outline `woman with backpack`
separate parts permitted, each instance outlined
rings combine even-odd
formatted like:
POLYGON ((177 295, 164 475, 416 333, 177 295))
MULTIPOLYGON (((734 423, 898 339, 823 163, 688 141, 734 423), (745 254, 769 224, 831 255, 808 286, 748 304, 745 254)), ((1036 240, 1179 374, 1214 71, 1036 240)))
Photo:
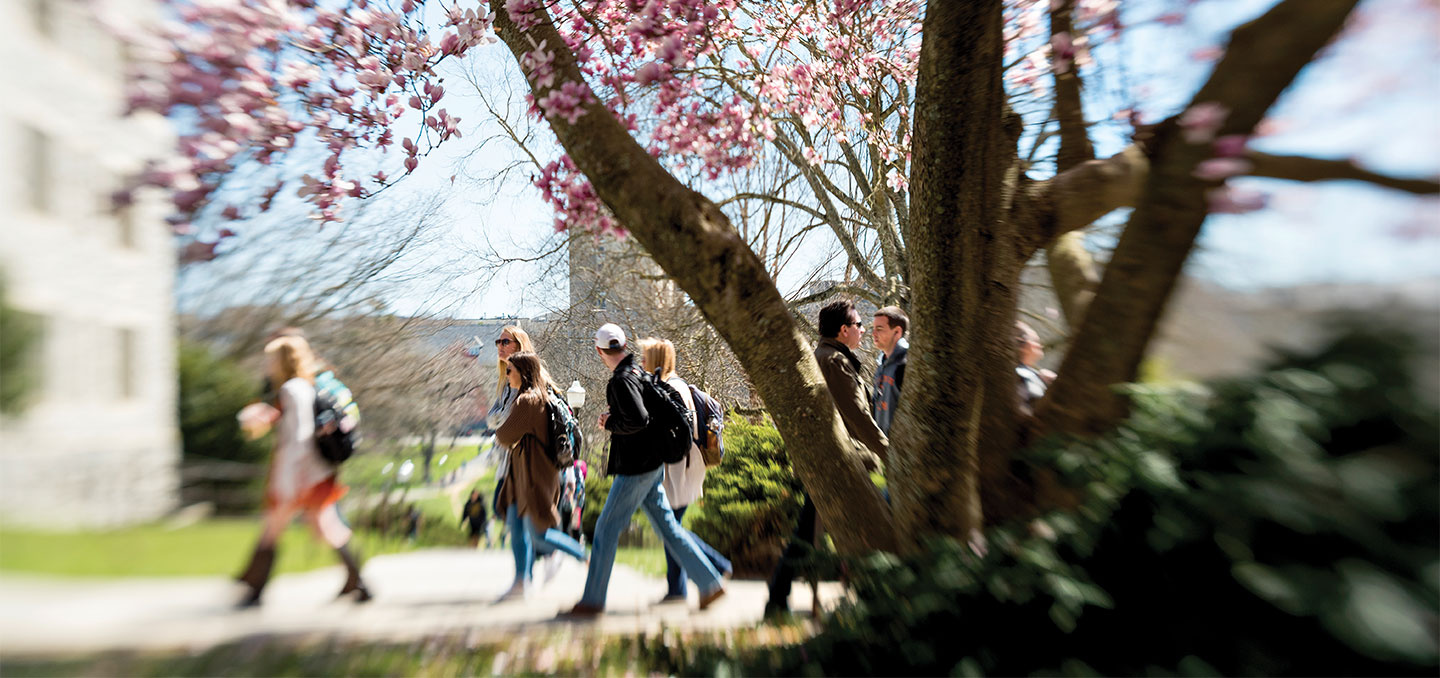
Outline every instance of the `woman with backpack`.
POLYGON ((557 506, 561 491, 558 471, 551 447, 548 406, 550 398, 540 360, 534 353, 522 351, 511 355, 507 362, 507 383, 516 394, 509 414, 496 432, 496 443, 509 450, 510 461, 505 483, 501 487, 497 505, 504 508, 516 569, 515 581, 501 600, 523 596, 529 588, 536 550, 545 553, 557 551, 567 554, 582 562, 586 560, 584 547, 558 529, 560 518, 557 506))
MULTIPOLYGON (((701 497, 706 473, 706 465, 699 447, 693 443, 685 459, 665 466, 663 486, 677 521, 682 519, 687 508, 701 497)), ((676 353, 672 341, 651 337, 639 342, 644 368, 676 389, 693 416, 697 410, 688 384, 675 373, 676 353)), ((667 592, 661 603, 684 602, 687 594, 685 570, 667 548, 665 549, 667 592)), ((699 550, 722 576, 727 576, 734 570, 731 562, 693 533, 689 533, 699 550)), ((703 425, 696 415, 696 428, 691 437, 696 440, 703 425)))
POLYGON ((316 419, 315 357, 305 339, 293 335, 273 339, 265 348, 267 377, 278 387, 279 417, 275 424, 276 440, 266 484, 265 511, 261 536, 247 568, 238 579, 249 588, 239 604, 243 607, 258 605, 273 568, 276 541, 297 513, 303 513, 316 536, 335 548, 346 568, 347 579, 338 596, 355 593, 357 602, 367 602, 372 596, 361 578, 359 561, 347 547, 353 533, 340 516, 336 503, 347 490, 337 482, 335 467, 321 457, 315 441, 316 419))

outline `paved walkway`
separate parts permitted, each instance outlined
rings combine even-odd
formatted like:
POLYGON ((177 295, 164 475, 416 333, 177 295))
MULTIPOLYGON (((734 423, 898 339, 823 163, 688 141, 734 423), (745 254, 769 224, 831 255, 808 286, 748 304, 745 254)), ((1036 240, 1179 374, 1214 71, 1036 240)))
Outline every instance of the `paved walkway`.
MULTIPOLYGON (((364 605, 332 600, 344 578, 340 567, 275 577, 260 608, 237 611, 230 606, 239 594, 238 585, 222 577, 95 580, 44 578, 0 573, 0 654, 46 654, 128 649, 193 651, 254 635, 330 635, 359 640, 409 640, 434 634, 463 632, 500 638, 522 631, 569 623, 612 633, 656 632, 661 628, 708 629, 745 627, 759 622, 766 596, 764 581, 728 581, 727 595, 705 612, 698 611, 693 585, 688 604, 654 604, 664 595, 665 582, 617 565, 611 580, 607 614, 593 622, 557 622, 554 616, 580 599, 586 572, 583 565, 568 558, 553 581, 526 600, 495 603, 513 579, 513 565, 509 552, 439 549, 375 557, 365 565, 365 575, 377 598, 364 605)), ((797 584, 791 603, 797 614, 811 610, 811 588, 797 584)), ((838 583, 821 585, 822 604, 830 605, 842 595, 838 583)))

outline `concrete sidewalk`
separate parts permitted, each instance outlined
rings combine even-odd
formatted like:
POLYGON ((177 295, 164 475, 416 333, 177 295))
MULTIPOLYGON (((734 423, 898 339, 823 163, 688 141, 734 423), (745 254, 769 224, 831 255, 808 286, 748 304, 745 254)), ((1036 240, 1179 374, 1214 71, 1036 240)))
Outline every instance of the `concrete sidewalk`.
MULTIPOLYGON (((606 615, 595 621, 555 621, 556 614, 572 606, 582 594, 585 566, 567 558, 554 579, 526 600, 495 603, 513 580, 513 562, 508 551, 445 549, 381 556, 367 562, 363 572, 377 598, 363 605, 333 599, 344 578, 340 567, 276 577, 267 589, 263 607, 236 612, 231 606, 241 590, 236 583, 217 577, 92 580, 45 578, 0 573, 0 654, 11 656, 65 654, 121 649, 196 651, 253 635, 324 635, 360 640, 404 641, 441 633, 465 632, 498 639, 527 630, 565 623, 616 634, 658 631, 661 627, 683 629, 739 628, 759 622, 767 595, 764 581, 727 581, 727 595, 708 610, 699 612, 693 584, 688 604, 655 604, 665 593, 665 582, 617 565, 611 579, 606 615)), ((811 588, 797 583, 790 603, 798 614, 811 610, 811 588)), ((822 605, 831 605, 843 594, 837 583, 821 584, 822 605)))

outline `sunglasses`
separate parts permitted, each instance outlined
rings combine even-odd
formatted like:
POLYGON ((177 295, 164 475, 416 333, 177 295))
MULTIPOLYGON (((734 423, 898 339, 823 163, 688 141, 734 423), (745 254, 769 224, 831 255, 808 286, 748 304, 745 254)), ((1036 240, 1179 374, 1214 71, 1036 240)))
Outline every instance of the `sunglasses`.
POLYGON ((518 343, 513 340, 508 338, 502 338, 495 340, 495 346, 507 346, 513 343, 518 343))

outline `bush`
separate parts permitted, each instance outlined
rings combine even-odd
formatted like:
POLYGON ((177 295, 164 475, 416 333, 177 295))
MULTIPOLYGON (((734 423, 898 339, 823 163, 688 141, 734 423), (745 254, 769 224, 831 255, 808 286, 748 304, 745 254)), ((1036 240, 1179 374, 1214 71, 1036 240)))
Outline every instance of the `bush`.
POLYGON ((1134 389, 1135 414, 1121 429, 1095 442, 1052 442, 1024 455, 1086 490, 1084 506, 1034 523, 993 528, 984 558, 951 540, 939 540, 914 558, 879 554, 850 564, 855 597, 826 618, 822 633, 803 646, 730 660, 723 652, 694 653, 687 664, 659 652, 656 667, 673 673, 1012 675, 1436 675, 1437 611, 1440 607, 1440 472, 1436 415, 1415 392, 1406 361, 1412 353, 1403 338, 1371 332, 1350 334, 1315 356, 1292 357, 1260 376, 1219 384, 1213 391, 1134 389))
POLYGON ((737 576, 765 576, 771 572, 793 530, 803 503, 803 488, 791 469, 781 434, 768 422, 753 425, 739 416, 731 415, 724 431, 726 452, 723 463, 708 472, 702 497, 693 510, 690 528, 695 534, 732 560, 737 576))
POLYGON ((26 408, 39 380, 41 362, 38 348, 42 339, 40 321, 34 315, 17 310, 9 305, 4 282, 0 279, 0 414, 17 414, 26 408))
POLYGON ((223 463, 217 474, 204 473, 198 476, 184 488, 183 498, 185 502, 213 500, 223 513, 245 512, 258 506, 263 495, 264 465, 268 458, 271 438, 267 436, 257 440, 246 440, 235 416, 242 408, 260 397, 260 379, 232 362, 215 356, 203 345, 182 340, 177 347, 179 388, 178 403, 183 462, 194 472, 196 466, 212 465, 216 462, 232 462, 255 466, 251 475, 228 473, 223 463))

